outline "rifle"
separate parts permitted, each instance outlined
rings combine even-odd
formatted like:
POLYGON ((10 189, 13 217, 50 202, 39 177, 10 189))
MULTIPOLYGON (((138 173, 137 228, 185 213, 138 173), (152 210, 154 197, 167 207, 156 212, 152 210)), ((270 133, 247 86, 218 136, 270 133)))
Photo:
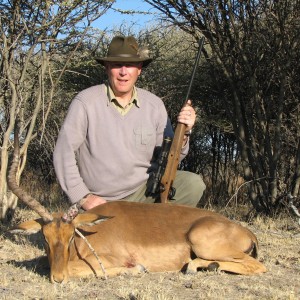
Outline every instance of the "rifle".
MULTIPOLYGON (((168 199, 172 199, 175 194, 175 190, 172 186, 174 180, 176 176, 176 172, 178 167, 184 137, 186 129, 186 124, 178 123, 176 127, 174 136, 173 140, 169 137, 164 138, 159 159, 158 160, 158 167, 157 171, 154 175, 152 189, 153 195, 159 187, 160 197, 160 201, 163 203, 167 203, 168 199)), ((196 70, 198 65, 201 53, 204 42, 203 36, 199 41, 198 53, 196 58, 192 73, 186 97, 183 106, 187 104, 189 97, 196 70)))

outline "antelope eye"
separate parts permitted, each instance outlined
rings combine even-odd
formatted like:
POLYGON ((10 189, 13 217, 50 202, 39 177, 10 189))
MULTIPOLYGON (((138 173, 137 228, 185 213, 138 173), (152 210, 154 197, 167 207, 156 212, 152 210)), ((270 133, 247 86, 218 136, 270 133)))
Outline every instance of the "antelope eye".
POLYGON ((49 244, 45 235, 44 231, 43 230, 41 231, 44 244, 48 246, 49 244))
POLYGON ((72 243, 73 243, 74 239, 74 235, 72 235, 69 240, 69 248, 72 243))
POLYGON ((43 238, 45 247, 49 247, 49 244, 47 240, 43 234, 43 238))

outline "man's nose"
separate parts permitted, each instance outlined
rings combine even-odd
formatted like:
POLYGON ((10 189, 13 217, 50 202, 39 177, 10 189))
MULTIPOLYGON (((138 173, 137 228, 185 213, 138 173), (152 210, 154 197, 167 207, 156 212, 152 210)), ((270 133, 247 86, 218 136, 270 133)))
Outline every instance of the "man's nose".
POLYGON ((121 66, 121 67, 119 71, 120 74, 122 75, 126 75, 127 71, 127 67, 125 65, 121 66))

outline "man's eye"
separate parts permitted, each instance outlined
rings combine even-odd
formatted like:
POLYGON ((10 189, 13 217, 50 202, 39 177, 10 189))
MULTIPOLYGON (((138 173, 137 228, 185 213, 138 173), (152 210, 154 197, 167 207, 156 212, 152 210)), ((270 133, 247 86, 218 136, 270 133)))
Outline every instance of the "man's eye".
POLYGON ((112 68, 120 68, 123 66, 120 64, 112 64, 112 68))
POLYGON ((138 65, 135 63, 125 63, 121 64, 111 64, 111 68, 118 69, 122 68, 123 66, 127 68, 137 67, 138 65))
POLYGON ((136 67, 139 65, 135 63, 129 63, 124 65, 128 68, 132 67, 136 67))

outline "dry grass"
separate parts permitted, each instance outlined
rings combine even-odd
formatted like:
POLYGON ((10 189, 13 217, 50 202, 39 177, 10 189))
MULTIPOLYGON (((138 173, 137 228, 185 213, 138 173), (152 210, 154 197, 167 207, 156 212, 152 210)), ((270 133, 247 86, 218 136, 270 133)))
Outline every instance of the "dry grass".
MULTIPOLYGON (((289 217, 282 217, 275 220, 258 218, 253 219, 250 225, 243 223, 256 233, 260 242, 260 250, 259 257, 268 269, 268 273, 257 276, 243 276, 214 272, 200 272, 195 276, 178 273, 168 273, 142 274, 136 277, 122 276, 105 280, 95 278, 77 279, 63 285, 51 284, 48 277, 48 267, 44 255, 41 238, 35 237, 11 236, 5 233, 7 226, 1 226, 0 237, 0 299, 99 299, 160 300, 183 299, 187 300, 192 299, 285 299, 293 300, 300 299, 300 250, 299 246, 300 236, 300 229, 296 221, 289 217)), ((19 208, 15 217, 16 222, 34 217, 34 213, 19 208)))

